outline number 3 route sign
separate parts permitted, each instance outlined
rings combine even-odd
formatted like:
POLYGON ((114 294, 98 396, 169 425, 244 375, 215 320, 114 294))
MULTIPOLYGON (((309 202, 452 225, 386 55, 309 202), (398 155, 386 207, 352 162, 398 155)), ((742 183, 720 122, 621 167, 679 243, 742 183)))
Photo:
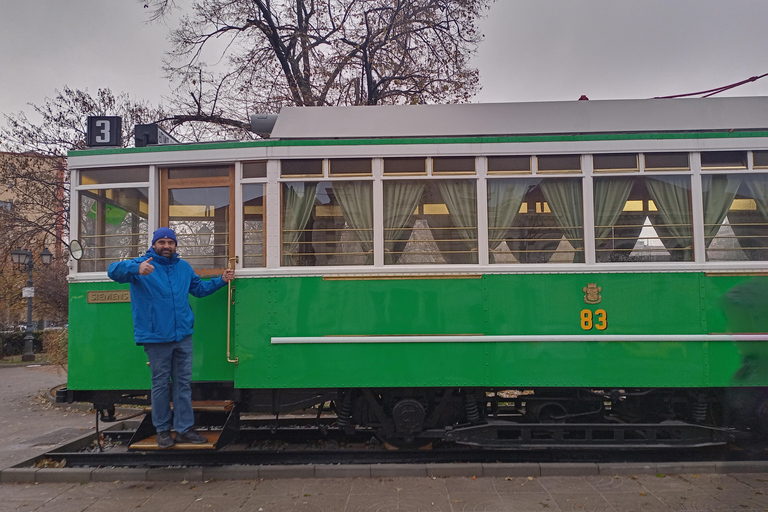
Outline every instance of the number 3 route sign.
POLYGON ((92 147, 120 147, 122 144, 122 119, 118 116, 89 116, 87 119, 87 146, 92 147))

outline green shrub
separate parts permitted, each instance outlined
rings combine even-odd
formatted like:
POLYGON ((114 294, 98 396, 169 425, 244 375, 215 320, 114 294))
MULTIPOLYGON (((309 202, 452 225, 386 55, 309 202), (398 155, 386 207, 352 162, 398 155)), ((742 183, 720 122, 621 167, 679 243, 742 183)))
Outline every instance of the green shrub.
MULTIPOLYGON (((4 332, 0 333, 0 357, 6 357, 20 355, 24 354, 24 342, 25 332, 21 331, 16 331, 12 332, 4 332)), ((33 332, 34 340, 33 344, 35 353, 39 353, 42 352, 42 348, 41 333, 38 331, 33 332)))

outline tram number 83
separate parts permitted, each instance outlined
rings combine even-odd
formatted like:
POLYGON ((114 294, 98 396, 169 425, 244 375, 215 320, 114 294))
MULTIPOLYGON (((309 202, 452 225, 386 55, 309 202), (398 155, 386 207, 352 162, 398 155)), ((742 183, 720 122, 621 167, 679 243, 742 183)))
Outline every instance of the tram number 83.
POLYGON ((603 309, 597 309, 594 313, 588 309, 583 309, 581 312, 581 328, 584 330, 590 330, 594 328, 598 330, 605 330, 607 327, 607 312, 603 309))

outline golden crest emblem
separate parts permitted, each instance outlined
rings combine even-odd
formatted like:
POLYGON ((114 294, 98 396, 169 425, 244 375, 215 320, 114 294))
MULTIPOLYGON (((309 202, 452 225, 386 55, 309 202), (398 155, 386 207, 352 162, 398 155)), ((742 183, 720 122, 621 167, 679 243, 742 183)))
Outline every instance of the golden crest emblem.
POLYGON ((582 289, 585 294, 584 297, 584 302, 588 304, 596 304, 600 303, 602 299, 600 293, 602 289, 595 283, 588 283, 587 286, 582 289))

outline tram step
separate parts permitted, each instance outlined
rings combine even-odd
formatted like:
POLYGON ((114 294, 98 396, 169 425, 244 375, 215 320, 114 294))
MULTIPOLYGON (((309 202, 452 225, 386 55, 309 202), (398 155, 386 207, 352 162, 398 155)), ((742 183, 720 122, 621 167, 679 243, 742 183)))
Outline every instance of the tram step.
POLYGON ((234 406, 234 402, 229 400, 223 400, 219 401, 213 400, 208 400, 204 401, 192 401, 193 411, 210 412, 227 412, 231 411, 234 406))
POLYGON ((222 433, 221 429, 214 431, 198 431, 198 433, 207 438, 208 442, 203 444, 179 443, 170 448, 160 448, 157 443, 157 435, 152 435, 139 441, 131 443, 128 448, 130 450, 190 450, 215 450, 220 437, 222 433))
MULTIPOLYGON (((198 405, 204 405, 201 409, 194 407, 198 432, 207 438, 208 442, 203 444, 180 443, 175 445, 172 449, 194 450, 207 450, 220 449, 234 441, 238 435, 240 419, 238 410, 234 403, 219 402, 197 402, 198 405), (227 418, 222 418, 221 413, 225 413, 227 418)), ((149 410, 127 445, 130 450, 158 450, 156 432, 151 420, 152 414, 149 410)))

